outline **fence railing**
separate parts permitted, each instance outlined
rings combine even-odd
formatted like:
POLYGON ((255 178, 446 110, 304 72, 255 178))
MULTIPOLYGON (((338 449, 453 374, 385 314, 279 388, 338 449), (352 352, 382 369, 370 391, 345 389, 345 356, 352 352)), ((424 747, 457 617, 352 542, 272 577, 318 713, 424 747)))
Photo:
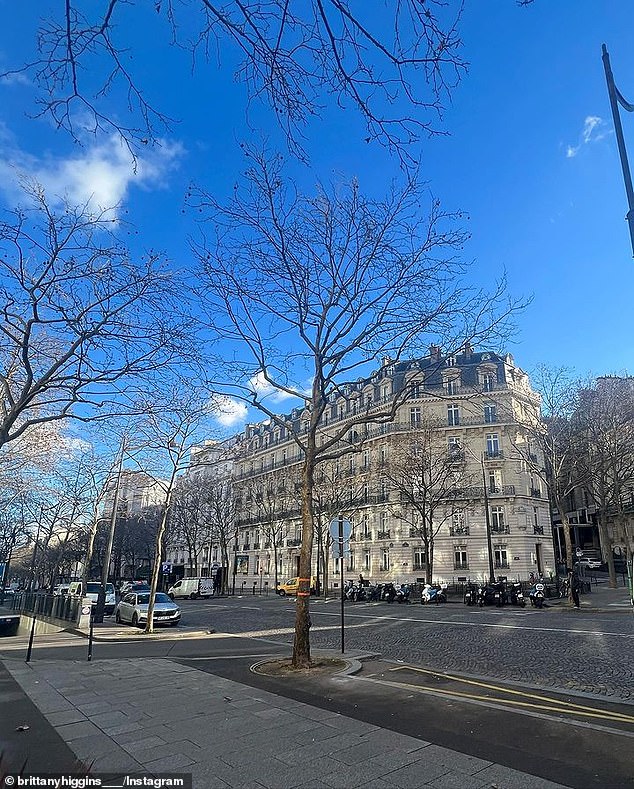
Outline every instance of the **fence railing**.
POLYGON ((36 592, 18 592, 13 597, 11 609, 23 613, 31 613, 70 622, 78 622, 81 608, 81 598, 67 595, 61 596, 36 592))

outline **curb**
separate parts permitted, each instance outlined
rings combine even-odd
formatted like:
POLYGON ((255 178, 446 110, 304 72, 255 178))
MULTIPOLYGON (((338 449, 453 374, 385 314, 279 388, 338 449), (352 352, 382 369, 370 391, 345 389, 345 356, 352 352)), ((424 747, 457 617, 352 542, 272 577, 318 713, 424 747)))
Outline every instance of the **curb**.
MULTIPOLYGON (((116 631, 109 635, 101 634, 97 635, 93 633, 93 641, 100 642, 124 642, 128 640, 137 640, 140 638, 143 640, 155 640, 159 639, 172 640, 181 640, 191 638, 197 638, 214 634, 218 631, 211 629, 175 632, 171 631, 160 632, 156 631, 150 634, 146 634, 143 630, 139 629, 133 632, 127 631, 116 631)), ((86 631, 78 629, 66 631, 71 632, 88 640, 89 635, 86 631)))

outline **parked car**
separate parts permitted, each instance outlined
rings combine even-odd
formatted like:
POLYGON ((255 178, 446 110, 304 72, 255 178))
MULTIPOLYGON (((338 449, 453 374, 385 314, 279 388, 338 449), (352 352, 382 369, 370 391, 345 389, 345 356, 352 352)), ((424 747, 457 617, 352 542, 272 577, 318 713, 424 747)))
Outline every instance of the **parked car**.
POLYGON ((194 578, 184 578, 178 581, 168 589, 167 593, 171 599, 182 598, 196 599, 200 597, 207 599, 213 595, 213 578, 208 578, 196 577, 194 578))
MULTIPOLYGON (((128 623, 138 627, 146 624, 150 596, 150 592, 128 592, 116 606, 115 619, 117 623, 128 623)), ((167 594, 159 592, 155 594, 153 621, 154 626, 165 625, 178 626, 181 616, 181 611, 177 604, 173 602, 167 594)))
MULTIPOLYGON (((87 582, 85 591, 81 580, 76 582, 72 582, 69 586, 68 594, 74 596, 86 597, 90 600, 92 605, 96 605, 101 587, 101 581, 91 581, 87 582)), ((116 603, 116 595, 113 583, 106 583, 106 593, 104 611, 105 615, 112 615, 115 609, 116 603)))
POLYGON ((65 584, 59 584, 54 587, 53 592, 53 596, 66 596, 69 592, 70 586, 69 582, 68 584, 64 583, 65 584))
POLYGON ((602 567, 602 562, 598 559, 590 557, 580 557, 576 564, 586 569, 598 569, 602 567))
MULTIPOLYGON (((283 583, 279 583, 276 590, 277 594, 283 597, 287 595, 297 595, 299 588, 299 577, 294 577, 283 583)), ((310 583, 310 593, 314 594, 316 587, 316 578, 313 576, 310 583)))
POLYGON ((126 581, 121 584, 119 591, 121 595, 123 595, 131 591, 150 591, 151 587, 146 580, 136 580, 132 581, 126 581))

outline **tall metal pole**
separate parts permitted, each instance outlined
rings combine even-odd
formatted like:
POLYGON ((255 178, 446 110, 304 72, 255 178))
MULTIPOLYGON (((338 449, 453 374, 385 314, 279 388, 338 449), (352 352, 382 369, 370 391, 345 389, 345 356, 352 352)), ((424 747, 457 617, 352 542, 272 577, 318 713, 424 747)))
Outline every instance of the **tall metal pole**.
POLYGON ((101 582, 101 586, 98 597, 94 619, 94 621, 99 623, 103 622, 106 593, 106 586, 108 582, 110 562, 116 526, 123 458, 125 449, 125 438, 123 438, 121 444, 117 472, 113 501, 113 506, 111 515, 109 532, 102 570, 101 582))
POLYGON ((634 191, 621 122, 618 104, 628 111, 634 111, 634 105, 626 101, 616 87, 613 76, 608 52, 605 44, 602 44, 602 57, 605 73, 608 92, 613 119, 617 143, 623 175, 629 210, 626 217, 629 227, 632 249, 634 257, 634 191))
POLYGON ((343 518, 340 514, 338 521, 338 539, 340 563, 341 589, 341 649, 342 655, 345 651, 345 638, 344 634, 345 630, 345 601, 344 578, 344 541, 343 518))
POLYGON ((487 541, 490 582, 494 583, 495 579, 493 557, 489 504, 487 484, 484 460, 484 452, 481 455, 481 463, 483 482, 486 531, 487 541))

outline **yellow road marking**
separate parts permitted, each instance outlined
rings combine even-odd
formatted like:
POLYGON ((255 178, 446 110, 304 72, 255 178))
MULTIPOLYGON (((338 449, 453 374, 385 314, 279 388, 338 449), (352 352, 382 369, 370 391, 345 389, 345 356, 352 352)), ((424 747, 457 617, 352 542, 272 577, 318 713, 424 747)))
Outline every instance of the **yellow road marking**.
POLYGON ((511 703, 520 706, 538 709, 561 712, 569 714, 582 714, 589 717, 596 717, 624 723, 634 723, 634 717, 623 713, 608 711, 555 699, 549 697, 468 679, 451 675, 409 666, 399 666, 388 670, 392 672, 403 670, 407 670, 426 674, 498 691, 505 694, 522 696, 537 701, 546 701, 550 706, 516 700, 500 699, 455 691, 436 688, 428 688, 432 691, 467 698, 492 702, 511 703))

